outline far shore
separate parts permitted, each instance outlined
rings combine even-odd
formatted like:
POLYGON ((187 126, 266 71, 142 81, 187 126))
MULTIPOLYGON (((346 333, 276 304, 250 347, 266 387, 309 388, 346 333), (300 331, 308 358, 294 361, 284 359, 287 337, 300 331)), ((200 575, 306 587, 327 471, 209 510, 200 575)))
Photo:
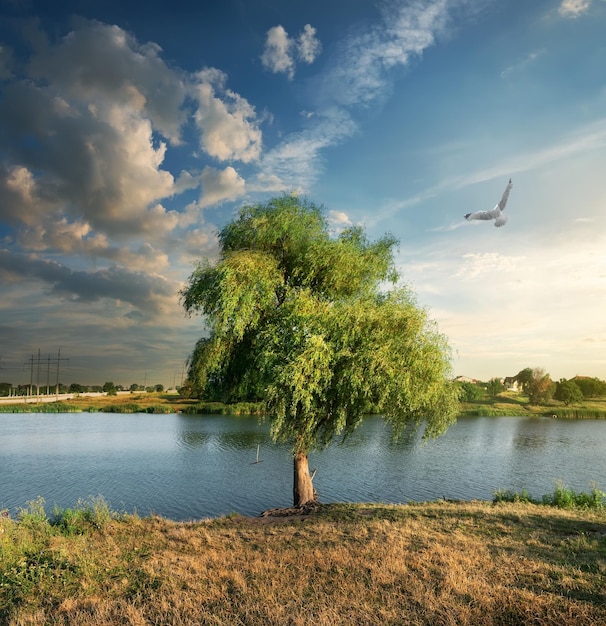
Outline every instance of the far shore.
MULTIPOLYGON (((0 397, 0 412, 35 412, 46 413, 69 412, 166 413, 235 414, 260 413, 259 405, 252 403, 239 403, 231 406, 216 402, 206 402, 193 398, 181 396, 175 391, 164 392, 139 392, 121 391, 113 395, 101 392, 87 392, 79 394, 53 394, 36 396, 10 397, 0 397)), ((478 401, 461 403, 460 417, 483 416, 512 416, 545 417, 560 419, 606 419, 606 397, 590 398, 576 404, 567 405, 553 400, 544 405, 530 405, 526 397, 521 394, 512 392, 502 392, 492 399, 485 398, 478 401)))

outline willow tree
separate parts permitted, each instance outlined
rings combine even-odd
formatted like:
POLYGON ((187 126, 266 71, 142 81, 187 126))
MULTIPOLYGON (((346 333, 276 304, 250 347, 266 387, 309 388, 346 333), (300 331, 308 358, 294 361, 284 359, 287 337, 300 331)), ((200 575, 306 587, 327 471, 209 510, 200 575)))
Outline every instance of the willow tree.
POLYGON ((200 261, 182 293, 186 312, 205 314, 210 334, 197 343, 190 360, 189 378, 201 393, 229 401, 249 399, 263 400, 274 440, 291 443, 294 462, 293 503, 298 507, 316 499, 308 464, 308 454, 331 443, 338 435, 345 437, 359 426, 365 413, 378 412, 390 423, 397 438, 406 428, 424 426, 424 437, 438 436, 453 422, 458 404, 456 387, 450 382, 449 345, 408 290, 398 287, 393 255, 397 241, 389 235, 370 243, 361 228, 351 228, 332 238, 321 209, 295 196, 282 196, 263 205, 247 206, 219 233, 220 255, 216 262, 200 261))

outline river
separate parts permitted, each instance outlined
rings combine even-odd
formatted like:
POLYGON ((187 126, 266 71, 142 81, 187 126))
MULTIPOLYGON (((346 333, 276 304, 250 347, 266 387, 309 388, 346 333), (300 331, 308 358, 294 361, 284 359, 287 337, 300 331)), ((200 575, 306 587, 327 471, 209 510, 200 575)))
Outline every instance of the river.
MULTIPOLYGON (((79 500, 102 495, 114 511, 146 515, 153 513, 177 520, 199 519, 233 513, 256 515, 269 508, 292 505, 292 463, 288 447, 271 443, 268 424, 249 416, 207 416, 91 413, 43 414, 0 414, 0 506, 12 514, 35 498, 44 497, 48 513, 56 505, 62 508, 75 506, 79 500)), ((603 490, 606 486, 606 420, 567 421, 548 418, 501 417, 463 417, 440 438, 423 443, 418 433, 401 442, 392 443, 389 430, 379 417, 369 417, 350 438, 310 457, 310 469, 318 469, 314 482, 321 502, 348 501, 399 503, 439 499, 491 499, 497 489, 528 490, 535 498, 553 491, 557 480, 578 491, 589 491, 594 483, 603 490)))

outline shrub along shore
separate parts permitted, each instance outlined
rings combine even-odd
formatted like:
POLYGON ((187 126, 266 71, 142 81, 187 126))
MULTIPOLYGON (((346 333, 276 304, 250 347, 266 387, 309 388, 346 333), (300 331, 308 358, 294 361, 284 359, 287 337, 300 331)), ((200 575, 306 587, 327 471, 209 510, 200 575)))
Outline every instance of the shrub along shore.
POLYGON ((452 625, 541 624, 591 625, 606 622, 606 514, 602 505, 566 508, 520 501, 476 502, 438 502, 392 506, 361 504, 331 504, 297 512, 276 510, 254 519, 235 515, 212 520, 176 523, 159 517, 142 518, 111 513, 101 498, 47 517, 41 501, 32 502, 15 520, 0 515, 0 622, 9 626, 59 624, 95 626, 105 624, 221 625, 367 625, 412 624, 452 625))

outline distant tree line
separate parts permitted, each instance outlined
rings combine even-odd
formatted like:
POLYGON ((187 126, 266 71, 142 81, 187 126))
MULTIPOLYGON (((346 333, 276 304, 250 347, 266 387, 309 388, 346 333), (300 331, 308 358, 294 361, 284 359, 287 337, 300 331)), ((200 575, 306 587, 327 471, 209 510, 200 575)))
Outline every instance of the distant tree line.
POLYGON ((20 396, 33 395, 51 395, 56 393, 58 388, 58 394, 105 393, 109 395, 114 395, 121 391, 158 393, 164 391, 164 385, 160 384, 145 386, 135 383, 131 384, 128 388, 122 385, 109 381, 101 385, 85 385, 77 383, 72 383, 69 386, 61 383, 58 385, 42 385, 38 386, 34 384, 20 384, 16 385, 6 382, 0 382, 0 397, 14 395, 20 396))
MULTIPOLYGON (((528 396, 530 404, 544 404, 554 399, 567 405, 581 402, 585 399, 606 396, 606 382, 595 377, 577 376, 568 380, 563 378, 555 383, 544 369, 538 367, 532 368, 528 367, 521 370, 512 380, 517 383, 522 393, 528 396)), ((488 396, 493 399, 500 393, 506 389, 502 379, 493 378, 486 382, 458 382, 461 392, 461 401, 470 402, 482 400, 488 396)))

